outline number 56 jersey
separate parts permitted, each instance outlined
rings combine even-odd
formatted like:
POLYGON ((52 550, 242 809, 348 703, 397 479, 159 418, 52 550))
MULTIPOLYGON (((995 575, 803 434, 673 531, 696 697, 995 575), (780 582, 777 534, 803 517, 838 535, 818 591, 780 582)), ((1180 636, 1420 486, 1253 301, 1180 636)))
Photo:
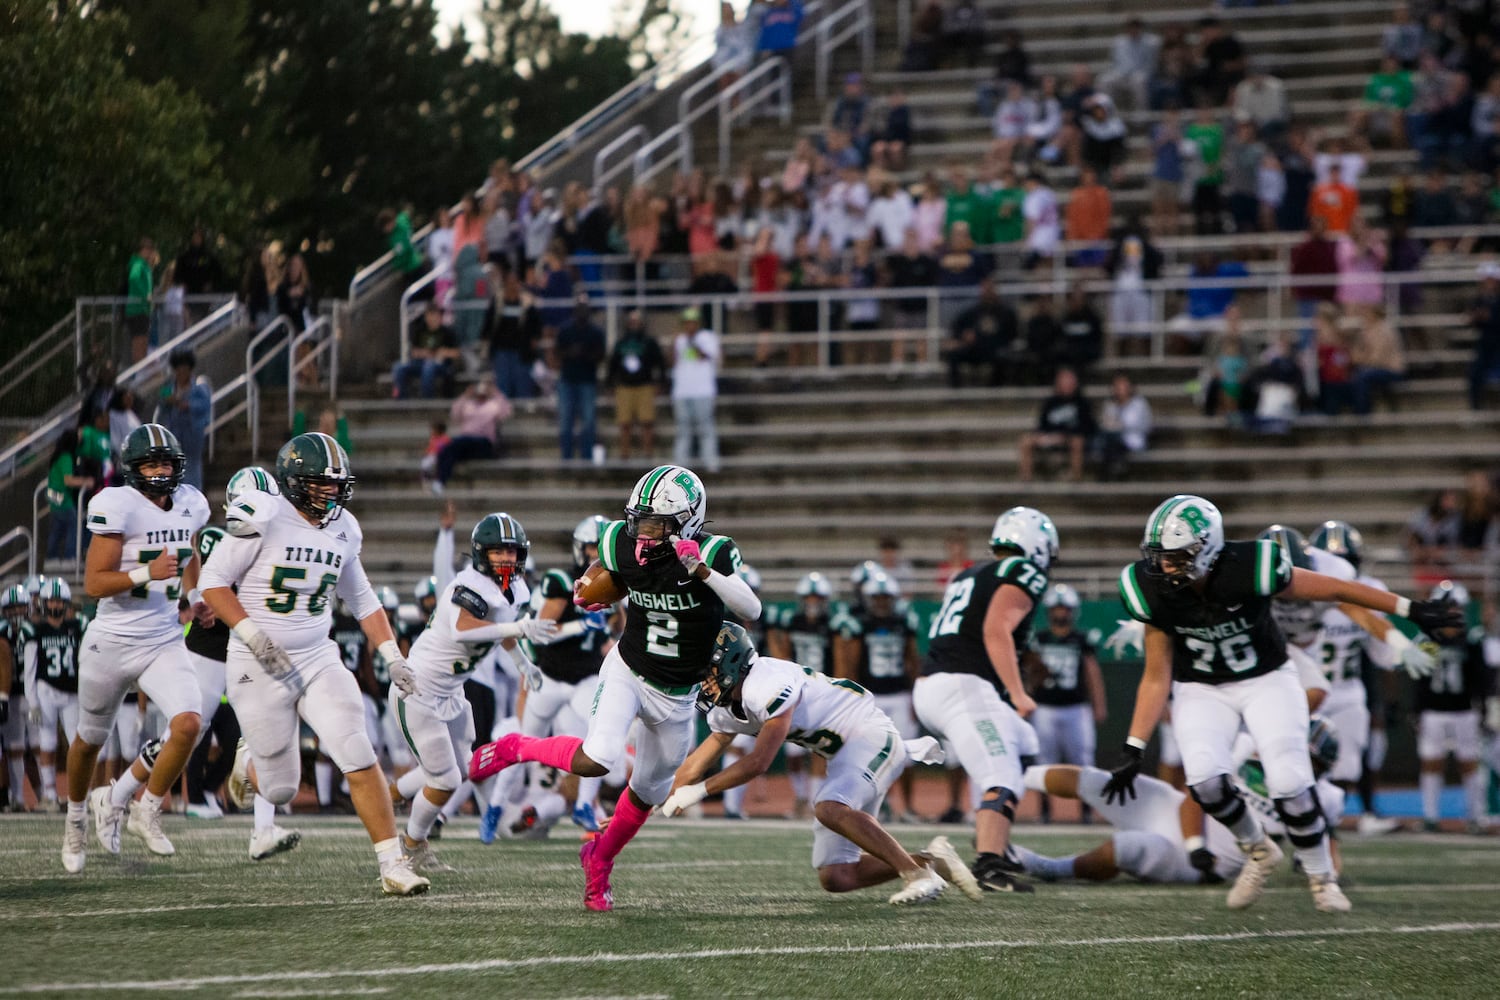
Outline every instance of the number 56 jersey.
POLYGON ((872 696, 854 681, 835 680, 790 661, 760 656, 755 660, 742 685, 740 703, 742 715, 723 707, 714 707, 707 716, 707 725, 715 732, 756 736, 769 720, 790 711, 794 714, 787 740, 826 758, 831 758, 847 743, 862 735, 895 731, 893 723, 876 705, 872 696))
POLYGON ((254 624, 288 651, 306 650, 328 644, 335 596, 342 598, 358 620, 381 607, 359 560, 363 535, 355 515, 346 510, 322 527, 310 523, 283 497, 252 490, 242 495, 227 511, 227 535, 214 548, 200 575, 200 590, 236 586, 239 601, 254 624))
MULTIPOLYGON (((179 574, 193 557, 196 534, 209 520, 209 506, 203 494, 191 485, 182 484, 173 492, 168 509, 162 509, 133 487, 110 487, 102 490, 89 501, 86 524, 93 534, 121 536, 122 547, 119 571, 127 573, 158 558, 163 552, 175 552, 179 561, 179 574)), ((181 586, 179 577, 153 581, 98 601, 95 625, 111 634, 126 638, 159 639, 182 634, 177 612, 181 586)))

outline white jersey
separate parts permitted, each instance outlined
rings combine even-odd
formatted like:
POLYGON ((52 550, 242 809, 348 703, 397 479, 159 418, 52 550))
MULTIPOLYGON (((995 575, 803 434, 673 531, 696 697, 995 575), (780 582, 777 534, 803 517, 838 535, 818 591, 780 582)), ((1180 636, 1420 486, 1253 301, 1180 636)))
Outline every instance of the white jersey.
MULTIPOLYGON (((192 485, 182 484, 173 493, 165 511, 133 487, 106 487, 89 501, 86 524, 92 533, 122 536, 120 571, 127 573, 154 560, 165 551, 175 551, 179 561, 179 575, 195 554, 195 535, 209 521, 209 505, 202 493, 192 485)), ((131 638, 156 639, 182 632, 177 613, 182 581, 178 578, 159 579, 98 601, 96 616, 98 627, 114 635, 131 638)))
MULTIPOLYGON (((1318 602, 1284 599, 1277 599, 1272 606, 1272 614, 1290 644, 1310 651, 1319 640, 1322 613, 1335 605, 1318 602)), ((1311 563, 1312 571, 1344 580, 1354 580, 1356 575, 1352 565, 1342 558, 1317 548, 1306 548, 1305 553, 1311 563)))
POLYGON ((467 591, 464 601, 481 601, 486 612, 481 618, 496 624, 513 622, 523 616, 530 602, 530 592, 519 574, 513 576, 508 598, 496 580, 468 566, 458 573, 442 591, 427 627, 416 639, 408 653, 408 663, 417 675, 421 697, 439 700, 459 694, 464 685, 495 644, 491 642, 464 642, 457 627, 462 607, 455 599, 461 590, 467 591))
MULTIPOLYGON (((1321 628, 1316 647, 1309 650, 1317 656, 1325 675, 1332 686, 1351 685, 1363 689, 1361 651, 1369 651, 1374 659, 1383 665, 1392 660, 1383 642, 1368 633, 1335 605, 1326 608, 1321 617, 1321 628)), ((1356 578, 1359 583, 1381 590, 1387 589, 1383 582, 1372 577, 1360 575, 1356 578)))
MULTIPOLYGON (((347 510, 324 526, 313 525, 284 497, 253 490, 241 495, 227 511, 227 534, 214 548, 200 578, 200 589, 237 587, 239 601, 254 624, 288 651, 308 650, 329 642, 335 596, 344 600, 354 618, 362 620, 382 608, 359 561, 363 535, 356 517, 347 510)), ((242 644, 237 636, 231 636, 231 644, 242 644)))
POLYGON ((787 740, 826 758, 832 758, 845 743, 867 733, 895 728, 893 723, 876 705, 873 697, 861 686, 851 681, 833 679, 789 661, 761 656, 755 660, 743 683, 740 701, 743 717, 724 707, 714 707, 706 718, 711 731, 755 736, 770 719, 792 711, 792 722, 787 740))

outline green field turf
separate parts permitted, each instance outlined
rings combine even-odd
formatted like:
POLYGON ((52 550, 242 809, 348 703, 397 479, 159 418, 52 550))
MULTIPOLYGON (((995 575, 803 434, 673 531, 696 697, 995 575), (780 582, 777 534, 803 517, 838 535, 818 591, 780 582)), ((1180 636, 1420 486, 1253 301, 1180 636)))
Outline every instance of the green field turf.
MULTIPOLYGON (((886 904, 887 887, 836 897, 820 891, 809 865, 810 833, 803 823, 652 820, 616 865, 614 913, 585 912, 573 830, 545 842, 478 844, 473 820, 461 821, 436 846, 458 872, 434 877, 433 891, 416 899, 382 899, 365 837, 353 820, 298 818, 305 838, 297 852, 257 864, 245 859, 248 822, 167 820, 179 854, 155 860, 129 835, 120 858, 91 849, 85 874, 68 877, 59 863, 61 816, 0 817, 0 995, 283 997, 345 996, 533 998, 654 997, 1202 997, 1491 997, 1500 995, 1500 840, 1409 834, 1344 842, 1351 915, 1332 917, 1314 912, 1303 880, 1286 871, 1255 908, 1231 914, 1220 887, 1042 885, 1034 896, 994 895, 977 904, 952 891, 932 905, 899 910, 886 904)), ((1091 846, 1104 829, 1022 827, 1016 839, 1048 854, 1091 846)), ((955 827, 895 827, 898 837, 915 849, 936 831, 949 833, 967 857, 967 832, 955 827)))

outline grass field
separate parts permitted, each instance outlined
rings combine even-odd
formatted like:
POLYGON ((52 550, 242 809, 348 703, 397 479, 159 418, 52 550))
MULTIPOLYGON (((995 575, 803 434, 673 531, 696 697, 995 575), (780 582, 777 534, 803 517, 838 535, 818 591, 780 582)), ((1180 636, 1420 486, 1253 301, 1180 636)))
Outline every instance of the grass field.
MULTIPOLYGON (((1500 995, 1500 840, 1449 835, 1345 840, 1346 873, 1353 914, 1334 918, 1313 911, 1304 881, 1286 871, 1256 908, 1231 914, 1222 887, 1042 885, 1034 896, 996 895, 975 903, 952 891, 930 906, 896 910, 885 903, 889 888, 835 897, 820 891, 809 865, 810 835, 804 823, 652 820, 616 865, 614 913, 586 913, 573 831, 543 842, 478 844, 473 820, 459 821, 437 847, 458 873, 436 876, 430 894, 414 899, 382 899, 368 842, 352 819, 298 818, 305 840, 296 852, 257 864, 246 861, 247 821, 166 821, 179 855, 157 860, 129 835, 120 858, 91 849, 85 874, 68 877, 60 868, 61 816, 0 816, 0 995, 284 997, 338 996, 559 998, 594 997, 1183 997, 1489 997, 1500 995)), ((1045 853, 1062 853, 1098 842, 1103 828, 1024 826, 1017 839, 1045 853)), ((915 849, 936 831, 949 833, 967 856, 967 832, 953 827, 897 827, 898 837, 915 849)))

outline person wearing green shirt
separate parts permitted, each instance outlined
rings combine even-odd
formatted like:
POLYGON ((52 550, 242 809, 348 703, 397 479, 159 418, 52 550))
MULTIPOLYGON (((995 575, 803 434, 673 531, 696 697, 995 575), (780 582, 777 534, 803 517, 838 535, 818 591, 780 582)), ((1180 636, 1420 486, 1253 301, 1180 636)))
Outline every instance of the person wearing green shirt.
POLYGON ((124 309, 125 325, 131 344, 132 362, 137 362, 144 358, 149 348, 151 305, 151 300, 154 290, 154 278, 153 269, 158 259, 153 240, 143 236, 135 253, 131 256, 128 266, 126 286, 127 301, 124 309))
POLYGON ((1364 107, 1351 112, 1350 129, 1353 134, 1389 140, 1398 148, 1405 148, 1404 112, 1412 103, 1415 97, 1415 90, 1411 72, 1403 69, 1393 57, 1387 56, 1382 59, 1380 70, 1371 76, 1364 93, 1364 107))
POLYGON ((46 552, 46 559, 74 559, 76 555, 78 496, 79 489, 92 489, 95 480, 90 476, 75 474, 75 455, 79 448, 79 433, 70 427, 60 435, 54 449, 48 471, 47 494, 49 509, 49 530, 46 552))
POLYGON ((1020 242, 1025 237, 1025 221, 1023 213, 1023 205, 1026 193, 1017 180, 1013 170, 1007 169, 1002 175, 1000 184, 992 195, 993 213, 990 235, 992 243, 1003 244, 1020 242))
POLYGON ((1213 109, 1203 105, 1197 110, 1196 119, 1184 129, 1184 137, 1195 144, 1200 173, 1194 185, 1192 205, 1195 221, 1195 230, 1198 235, 1216 234, 1223 231, 1221 192, 1223 177, 1222 159, 1225 137, 1223 125, 1215 119, 1213 109))
POLYGON ((976 235, 981 228, 987 233, 989 226, 988 220, 981 218, 984 206, 984 200, 981 194, 973 185, 967 171, 961 167, 955 167, 950 174, 950 188, 946 196, 945 239, 956 222, 967 223, 971 235, 975 235, 976 242, 984 242, 976 235))
POLYGON ((413 243, 412 234, 413 229, 409 212, 404 209, 398 212, 386 208, 381 212, 378 220, 393 258, 393 267, 405 276, 407 285, 418 276, 423 264, 422 254, 413 243))

